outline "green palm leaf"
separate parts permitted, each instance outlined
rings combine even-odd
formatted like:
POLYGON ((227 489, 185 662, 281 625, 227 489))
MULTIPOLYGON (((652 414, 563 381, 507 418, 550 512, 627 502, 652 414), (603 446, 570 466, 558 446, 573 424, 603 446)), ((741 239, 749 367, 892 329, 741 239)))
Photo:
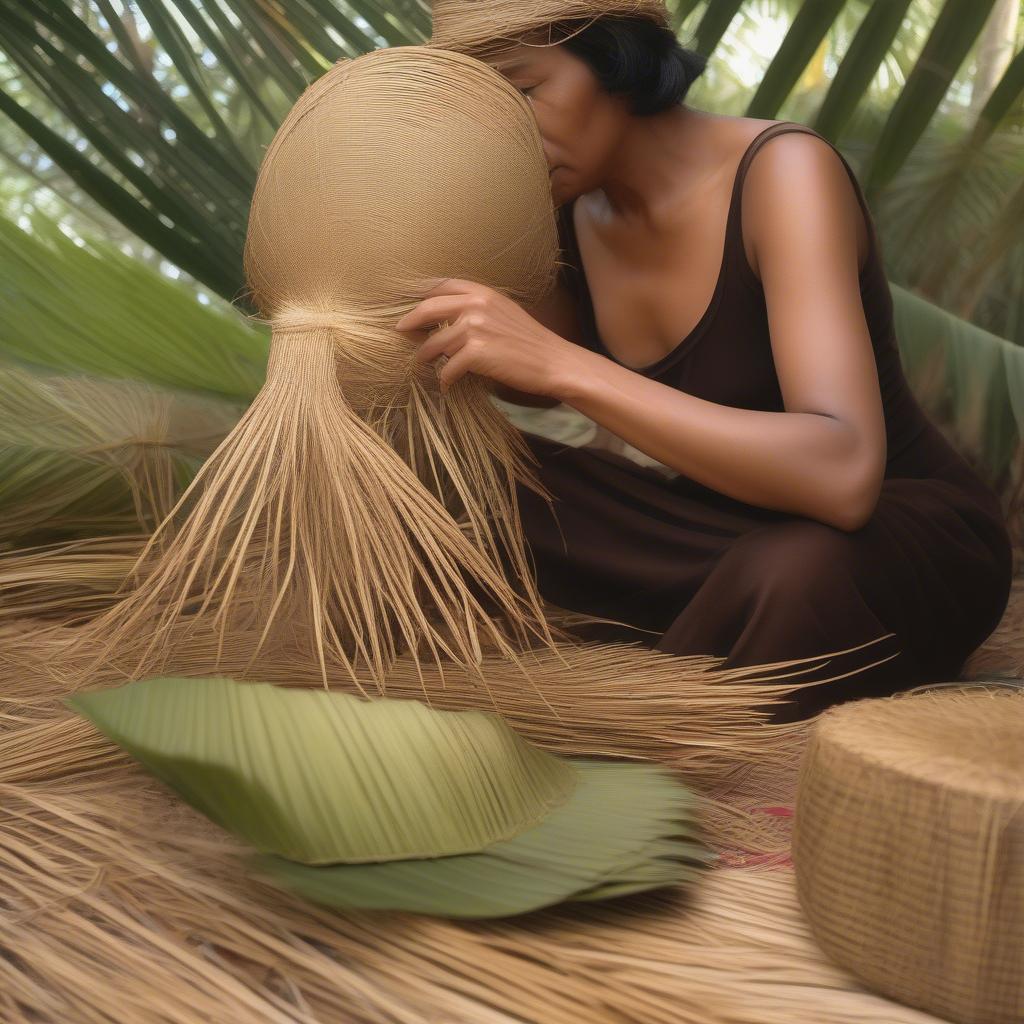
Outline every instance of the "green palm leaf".
POLYGON ((695 30, 692 47, 698 53, 710 56, 726 33, 733 19, 743 5, 743 0, 708 0, 707 6, 695 30))
POLYGON ((51 103, 75 126, 102 163, 91 162, 44 121, 0 91, 0 108, 99 204, 192 275, 227 298, 241 285, 241 252, 249 195, 256 174, 252 155, 243 152, 225 125, 213 122, 215 141, 162 87, 150 71, 127 65, 121 53, 111 52, 103 35, 96 33, 69 5, 44 3, 39 0, 0 0, 0 17, 5 27, 1 45, 36 80, 51 103), (82 63, 84 58, 96 69, 90 73, 82 63))
POLYGON ((819 0, 801 6, 785 37, 748 106, 746 113, 747 117, 776 118, 780 108, 802 74, 845 5, 847 0, 819 0))
POLYGON ((495 713, 436 711, 417 701, 387 699, 367 701, 348 694, 211 678, 156 678, 68 698, 66 702, 204 814, 263 853, 252 861, 257 871, 318 902, 334 906, 407 909, 450 916, 483 916, 518 913, 567 898, 596 898, 687 880, 712 856, 694 839, 694 796, 660 767, 560 759, 523 740, 495 713))
POLYGON ((996 0, 946 0, 922 52, 890 113, 863 175, 865 191, 870 199, 894 177, 927 127, 957 72, 981 31, 996 0))
POLYGON ((1020 483, 1024 437, 1024 348, 998 337, 893 284, 895 324, 903 367, 924 410, 943 428, 953 443, 1009 503, 1020 483))
POLYGON ((1024 92, 1024 48, 1013 58, 979 114, 977 122, 970 136, 970 141, 973 147, 980 147, 1003 121, 1024 92))
POLYGON ((685 823, 694 814, 693 797, 664 770, 641 764, 619 764, 578 760, 571 760, 580 777, 572 800, 537 826, 476 854, 432 860, 313 868, 276 857, 257 857, 253 863, 258 872, 312 901, 337 908, 394 909, 452 917, 502 916, 526 912, 558 901, 606 898, 692 880, 700 866, 710 863, 713 857, 692 837, 693 826, 685 823))
POLYGON ((74 244, 52 221, 38 215, 31 235, 0 217, 0 275, 5 283, 0 298, 0 356, 38 367, 147 381, 167 387, 209 392, 238 401, 249 402, 263 383, 270 339, 233 312, 197 302, 193 290, 168 279, 108 243, 93 241, 87 249, 74 244))
MULTIPOLYGON (((255 169, 276 126, 304 88, 339 59, 384 46, 416 44, 430 36, 430 9, 427 0, 394 0, 384 5, 368 0, 301 0, 282 6, 235 0, 140 0, 136 8, 100 0, 81 5, 51 4, 41 0, 0 0, 0 18, 7 28, 0 46, 32 89, 22 88, 30 102, 0 93, 0 109, 47 153, 92 199, 188 273, 230 301, 242 288, 241 249, 255 169), (144 16, 150 33, 140 33, 135 20, 144 16)), ((840 66, 818 114, 795 112, 835 141, 860 107, 868 107, 879 67, 886 61, 908 77, 862 179, 869 194, 886 185, 906 162, 979 37, 995 0, 944 0, 940 13, 900 0, 858 4, 842 0, 810 4, 789 0, 772 11, 792 18, 789 31, 768 68, 746 113, 773 117, 827 35, 842 41, 851 18, 865 8, 862 26, 840 57, 840 66), (921 29, 930 30, 922 53, 912 37, 921 29)), ((757 6, 750 0, 681 0, 668 4, 677 30, 692 20, 700 23, 684 40, 702 53, 712 55, 736 17, 757 6)), ((1024 65, 1018 53, 977 121, 985 128, 965 146, 973 150, 1013 112, 1020 98, 1024 65)), ((878 119, 869 109, 866 124, 878 119)))
POLYGON ((811 124, 819 133, 833 141, 837 140, 863 98, 897 35, 912 0, 882 0, 871 5, 852 42, 843 57, 823 102, 811 124))

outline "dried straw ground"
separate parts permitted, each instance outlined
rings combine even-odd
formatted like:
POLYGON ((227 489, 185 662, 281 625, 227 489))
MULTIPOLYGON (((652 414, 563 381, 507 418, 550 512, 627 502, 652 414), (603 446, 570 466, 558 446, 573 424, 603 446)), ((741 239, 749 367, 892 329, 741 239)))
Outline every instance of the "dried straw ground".
MULTIPOLYGON (((264 1022, 534 1024, 781 1024, 867 1022, 924 1024, 938 1019, 866 992, 853 978, 827 961, 811 940, 795 899, 792 869, 784 860, 728 857, 690 897, 665 890, 592 905, 569 905, 496 922, 454 922, 402 914, 338 914, 303 902, 239 871, 241 847, 174 797, 89 727, 47 700, 24 696, 0 701, 0 1021, 137 1023, 264 1022)), ((962 678, 1024 677, 1024 575, 1016 578, 1009 608, 994 635, 969 659, 962 678)), ((766 810, 784 827, 790 807, 783 793, 780 805, 766 810)))

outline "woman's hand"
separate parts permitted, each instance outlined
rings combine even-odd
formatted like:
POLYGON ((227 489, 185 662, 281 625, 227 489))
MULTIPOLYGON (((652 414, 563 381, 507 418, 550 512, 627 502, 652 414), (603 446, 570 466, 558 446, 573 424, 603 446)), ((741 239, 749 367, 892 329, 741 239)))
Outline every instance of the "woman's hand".
POLYGON ((513 300, 485 285, 462 279, 450 278, 442 281, 424 294, 422 301, 396 323, 396 329, 402 331, 421 330, 447 321, 447 325, 432 331, 416 353, 416 359, 426 362, 443 355, 448 358, 438 374, 442 393, 467 372, 483 375, 514 390, 561 401, 565 385, 579 370, 581 357, 586 352, 542 325, 513 300))

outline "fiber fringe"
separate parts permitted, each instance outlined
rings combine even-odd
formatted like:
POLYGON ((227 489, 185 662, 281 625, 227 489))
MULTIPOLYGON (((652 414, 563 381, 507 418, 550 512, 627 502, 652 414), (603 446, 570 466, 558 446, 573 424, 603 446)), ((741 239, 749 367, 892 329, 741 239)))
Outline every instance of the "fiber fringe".
MULTIPOLYGON (((769 715, 785 696, 821 681, 799 683, 801 671, 820 671, 822 658, 800 659, 750 668, 721 669, 722 658, 682 657, 622 644, 574 644, 553 652, 541 647, 522 654, 521 661, 533 686, 525 686, 520 669, 497 653, 484 655, 479 674, 450 666, 443 674, 417 665, 407 654, 397 660, 389 676, 383 696, 421 700, 443 711, 476 708, 498 712, 521 734, 543 748, 565 755, 653 760, 684 773, 684 781, 705 799, 706 829, 712 842, 730 858, 785 856, 789 839, 789 818, 776 808, 793 805, 799 760, 810 722, 772 723, 769 715)), ((0 631, 0 690, 23 717, 31 706, 37 724, 67 716, 59 697, 82 689, 118 685, 133 679, 133 657, 126 658, 94 637, 86 647, 79 628, 23 622, 0 631)), ((210 623, 177 622, 165 638, 176 653, 167 671, 191 677, 221 673, 237 678, 306 687, 322 685, 320 667, 294 648, 278 644, 252 659, 258 628, 234 631, 225 643, 210 623)), ((55 732, 52 742, 56 755, 65 759, 84 746, 86 757, 95 740, 77 727, 62 738, 55 732)), ((339 672, 327 675, 330 687, 360 694, 372 685, 368 675, 354 680, 339 672)), ((44 733, 40 733, 39 757, 45 757, 44 733)))

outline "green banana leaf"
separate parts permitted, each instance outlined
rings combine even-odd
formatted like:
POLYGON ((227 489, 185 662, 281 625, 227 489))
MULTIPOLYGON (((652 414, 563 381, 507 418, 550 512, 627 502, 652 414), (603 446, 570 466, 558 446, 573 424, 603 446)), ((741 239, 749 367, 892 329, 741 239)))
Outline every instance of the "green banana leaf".
POLYGON ((210 678, 160 677, 69 697, 66 702, 192 805, 258 850, 250 862, 253 872, 314 901, 336 907, 391 908, 457 917, 517 914, 565 899, 592 899, 692 880, 714 857, 696 836, 695 795, 662 768, 641 764, 562 759, 524 741, 495 713, 436 711, 417 701, 390 699, 367 701, 349 694, 210 678))
POLYGON ((955 446, 1006 501, 1014 500, 1022 472, 1022 445, 1024 441, 1024 349, 950 313, 897 285, 891 285, 894 302, 895 326, 903 367, 919 402, 955 446))

